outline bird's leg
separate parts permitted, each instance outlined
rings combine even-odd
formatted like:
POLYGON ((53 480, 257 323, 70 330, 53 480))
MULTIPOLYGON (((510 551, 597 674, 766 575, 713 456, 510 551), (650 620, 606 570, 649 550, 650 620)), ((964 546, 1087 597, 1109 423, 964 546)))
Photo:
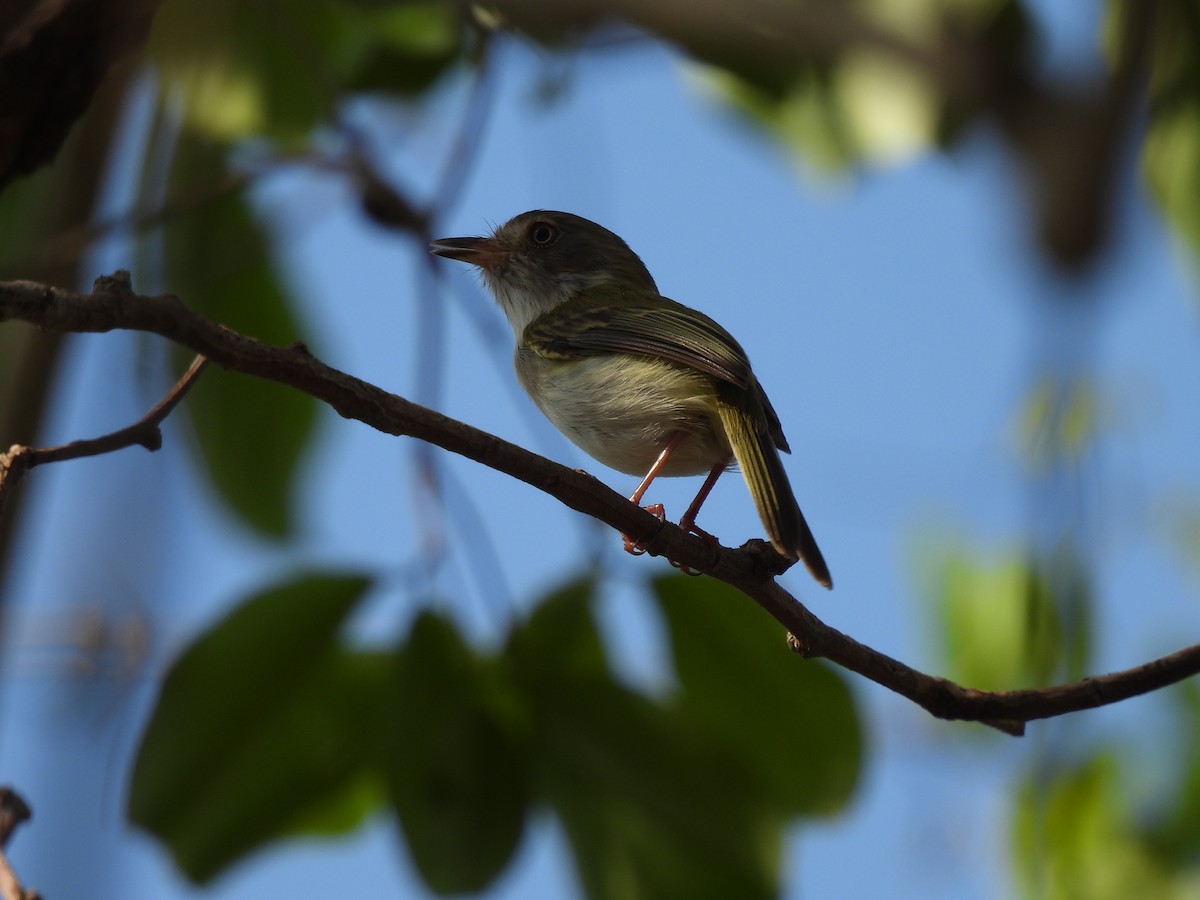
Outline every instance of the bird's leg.
POLYGON ((695 519, 702 505, 713 489, 719 478, 729 465, 729 461, 724 461, 717 464, 709 473, 693 501, 679 521, 679 526, 686 531, 697 535, 714 544, 718 543, 715 537, 695 525, 695 519))
MULTIPOLYGON (((657 458, 629 499, 632 503, 639 504, 641 500, 654 478, 658 476, 669 459, 670 455, 679 445, 686 436, 685 432, 675 432, 669 439, 657 458)), ((639 542, 622 533, 625 551, 633 555, 640 555, 646 552, 646 548, 639 542)), ((661 521, 665 521, 665 510, 662 504, 652 504, 642 508, 658 517, 661 521)))
MULTIPOLYGON (((709 473, 695 498, 679 521, 679 526, 686 531, 702 538, 713 547, 719 546, 719 541, 712 535, 696 525, 695 520, 700 508, 711 492, 719 478, 729 465, 727 460, 716 465, 709 473)), ((687 567, 671 562, 686 574, 701 574, 692 571, 687 567)))

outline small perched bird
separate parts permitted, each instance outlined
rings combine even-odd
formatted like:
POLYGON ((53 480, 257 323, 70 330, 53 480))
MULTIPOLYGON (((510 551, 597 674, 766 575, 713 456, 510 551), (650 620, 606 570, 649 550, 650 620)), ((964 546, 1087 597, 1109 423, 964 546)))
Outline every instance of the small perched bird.
MULTIPOLYGON (((702 313, 661 295, 643 262, 618 235, 589 220, 564 212, 535 210, 518 215, 486 237, 445 238, 431 243, 431 253, 479 266, 485 282, 509 320, 516 338, 515 365, 518 378, 533 401, 559 430, 593 458, 623 473, 645 476, 630 499, 638 504, 655 477, 707 474, 706 481, 679 523, 682 528, 715 541, 695 525, 696 515, 721 474, 737 461, 773 547, 789 559, 802 559, 816 581, 831 588, 830 572, 794 497, 778 451, 791 452, 775 412, 752 371, 745 351, 725 329, 702 313)), ((634 554, 643 550, 626 536, 625 548, 634 554)), ((661 504, 645 507, 662 518, 661 504)))

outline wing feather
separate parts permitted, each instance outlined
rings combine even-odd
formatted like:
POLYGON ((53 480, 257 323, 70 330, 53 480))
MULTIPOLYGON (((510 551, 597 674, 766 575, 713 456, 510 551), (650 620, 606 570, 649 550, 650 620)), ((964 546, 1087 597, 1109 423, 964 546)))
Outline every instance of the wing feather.
POLYGON ((656 297, 656 301, 665 301, 665 305, 643 306, 611 305, 589 306, 579 302, 585 294, 559 307, 549 316, 543 315, 529 324, 523 336, 525 344, 540 353, 556 358, 571 358, 612 352, 630 353, 669 360, 692 368, 744 389, 754 383, 748 359, 743 349, 725 329, 704 314, 662 297, 656 297))

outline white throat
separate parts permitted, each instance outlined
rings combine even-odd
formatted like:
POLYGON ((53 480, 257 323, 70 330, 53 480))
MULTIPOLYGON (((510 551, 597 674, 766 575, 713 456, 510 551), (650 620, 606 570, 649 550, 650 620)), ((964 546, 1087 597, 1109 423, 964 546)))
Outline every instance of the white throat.
POLYGON ((516 276, 510 267, 500 278, 487 270, 483 270, 484 281, 505 314, 512 328, 515 340, 519 343, 526 327, 535 319, 581 292, 612 279, 606 271, 575 273, 533 286, 516 276))

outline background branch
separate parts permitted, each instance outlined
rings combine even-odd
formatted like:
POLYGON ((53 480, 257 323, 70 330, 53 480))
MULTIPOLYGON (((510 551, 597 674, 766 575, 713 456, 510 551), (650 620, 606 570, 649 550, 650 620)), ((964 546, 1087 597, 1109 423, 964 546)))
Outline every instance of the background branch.
POLYGON ((22 887, 4 852, 16 827, 33 816, 30 808, 23 798, 10 787, 4 785, 0 790, 0 900, 38 900, 38 893, 22 887))
POLYGON ((6 500, 28 471, 43 464, 104 454, 135 445, 140 445, 153 452, 161 448, 162 442, 160 425, 175 407, 202 373, 208 362, 204 356, 197 356, 182 377, 154 407, 141 418, 129 426, 96 438, 79 440, 53 447, 42 448, 14 445, 0 456, 0 514, 3 514, 6 500))
POLYGON ((399 397, 319 362, 301 343, 284 348, 265 344, 205 319, 172 295, 146 296, 133 293, 128 273, 98 279, 90 295, 24 281, 0 282, 0 321, 23 320, 53 331, 104 332, 117 328, 152 332, 181 344, 230 369, 291 386, 327 403, 341 414, 389 434, 410 436, 459 454, 518 479, 642 542, 650 553, 707 574, 744 592, 789 631, 793 648, 807 657, 824 657, 915 702, 938 718, 977 721, 1011 734, 1022 734, 1024 722, 1106 705, 1161 688, 1200 672, 1200 644, 1122 672, 1043 689, 996 692, 977 691, 918 671, 860 643, 823 623, 774 579, 790 565, 764 542, 753 539, 740 549, 717 548, 669 523, 663 523, 583 471, 573 470, 496 437, 399 397))

